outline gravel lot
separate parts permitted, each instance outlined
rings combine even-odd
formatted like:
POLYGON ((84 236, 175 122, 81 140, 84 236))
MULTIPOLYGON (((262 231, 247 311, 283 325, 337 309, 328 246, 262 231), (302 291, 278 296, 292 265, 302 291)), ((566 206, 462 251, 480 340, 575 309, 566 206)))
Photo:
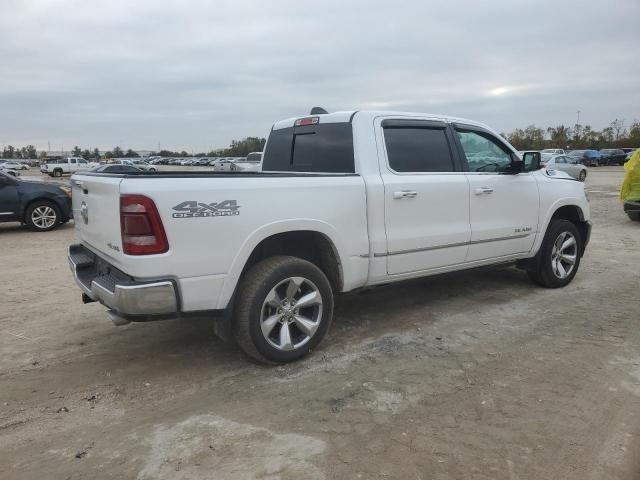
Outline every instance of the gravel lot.
POLYGON ((622 167, 592 168, 587 183, 594 221, 593 237, 576 279, 568 288, 550 291, 535 287, 516 269, 455 274, 385 287, 363 294, 348 294, 338 299, 334 324, 321 349, 295 365, 271 368, 251 364, 237 349, 214 338, 207 322, 170 321, 114 327, 99 304, 83 305, 66 264, 65 249, 75 238, 72 224, 50 233, 34 234, 14 224, 0 225, 0 479, 75 479, 98 478, 178 479, 462 479, 639 479, 640 471, 640 224, 628 221, 616 196, 622 177, 622 167))

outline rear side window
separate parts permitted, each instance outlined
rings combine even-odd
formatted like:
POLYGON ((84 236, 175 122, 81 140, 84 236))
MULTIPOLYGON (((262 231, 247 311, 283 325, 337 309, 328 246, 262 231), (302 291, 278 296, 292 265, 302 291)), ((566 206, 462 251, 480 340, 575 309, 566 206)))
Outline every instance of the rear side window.
POLYGON ((355 173, 354 160, 352 130, 350 123, 328 123, 288 128, 271 131, 263 157, 263 171, 321 172, 328 173, 355 173))
POLYGON ((390 168, 397 172, 450 172, 455 171, 451 152, 444 129, 432 128, 384 127, 384 136, 390 168))

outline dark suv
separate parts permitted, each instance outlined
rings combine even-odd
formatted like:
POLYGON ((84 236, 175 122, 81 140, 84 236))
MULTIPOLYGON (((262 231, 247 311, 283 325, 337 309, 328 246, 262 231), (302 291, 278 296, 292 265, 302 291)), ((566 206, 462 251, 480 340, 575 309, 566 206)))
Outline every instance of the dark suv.
POLYGON ((71 189, 68 187, 40 182, 23 181, 0 172, 0 222, 21 222, 36 231, 49 231, 66 222, 72 218, 71 189))
POLYGON ((626 157, 626 153, 621 149, 600 149, 601 157, 601 162, 607 165, 624 165, 626 157))
POLYGON ((603 164, 601 157, 601 153, 595 150, 572 150, 568 155, 573 158, 578 158, 579 162, 587 166, 598 166, 603 164))

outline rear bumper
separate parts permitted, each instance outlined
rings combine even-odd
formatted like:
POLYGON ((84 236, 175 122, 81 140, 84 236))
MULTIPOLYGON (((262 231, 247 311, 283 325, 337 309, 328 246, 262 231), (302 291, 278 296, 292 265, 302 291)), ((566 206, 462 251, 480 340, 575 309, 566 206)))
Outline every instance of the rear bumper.
POLYGON ((624 211, 627 212, 640 212, 640 200, 636 200, 634 201, 625 201, 624 204, 624 211))
POLYGON ((102 258, 98 256, 81 244, 70 245, 68 252, 68 259, 70 268, 77 284, 85 295, 91 300, 100 302, 111 310, 111 314, 127 320, 142 321, 175 317, 179 309, 179 303, 175 283, 169 279, 162 279, 151 281, 138 281, 118 270, 102 258))

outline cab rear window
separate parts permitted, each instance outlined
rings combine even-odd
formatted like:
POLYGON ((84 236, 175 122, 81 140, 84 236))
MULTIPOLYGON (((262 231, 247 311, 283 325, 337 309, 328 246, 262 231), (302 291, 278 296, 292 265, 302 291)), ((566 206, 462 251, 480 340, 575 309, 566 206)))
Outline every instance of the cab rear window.
POLYGON ((351 123, 326 123, 281 129, 272 131, 269 137, 264 154, 262 171, 320 172, 325 173, 355 173, 352 128, 351 123))

